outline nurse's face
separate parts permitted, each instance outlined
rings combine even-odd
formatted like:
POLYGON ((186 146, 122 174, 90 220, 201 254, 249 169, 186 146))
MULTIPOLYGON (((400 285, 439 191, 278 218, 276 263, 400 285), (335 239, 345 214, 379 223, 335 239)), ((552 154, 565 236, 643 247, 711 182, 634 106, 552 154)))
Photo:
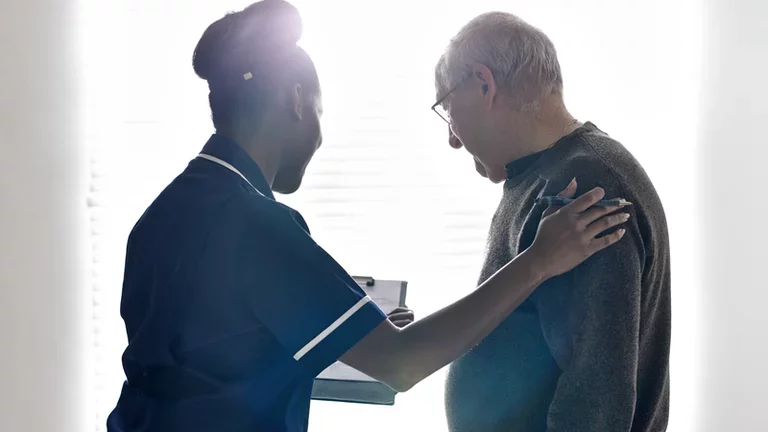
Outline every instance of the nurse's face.
POLYGON ((282 157, 272 187, 273 191, 288 195, 299 189, 307 166, 322 142, 322 132, 320 122, 320 118, 322 114, 322 99, 319 89, 308 93, 299 87, 294 96, 294 120, 290 132, 282 146, 282 157))

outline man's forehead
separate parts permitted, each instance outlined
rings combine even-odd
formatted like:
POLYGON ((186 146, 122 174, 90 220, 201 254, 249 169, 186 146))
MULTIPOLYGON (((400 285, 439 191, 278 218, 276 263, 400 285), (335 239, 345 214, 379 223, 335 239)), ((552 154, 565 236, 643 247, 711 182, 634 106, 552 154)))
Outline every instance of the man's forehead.
POLYGON ((444 79, 438 77, 435 81, 435 98, 438 99, 443 97, 448 91, 448 87, 445 83, 444 79))

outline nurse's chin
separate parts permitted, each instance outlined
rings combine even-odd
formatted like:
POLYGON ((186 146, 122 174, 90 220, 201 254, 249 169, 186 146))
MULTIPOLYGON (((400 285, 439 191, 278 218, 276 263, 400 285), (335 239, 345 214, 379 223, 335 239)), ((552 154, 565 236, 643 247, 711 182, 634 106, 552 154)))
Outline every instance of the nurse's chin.
POLYGON ((304 174, 303 169, 302 171, 293 175, 277 175, 273 183, 272 188, 273 192, 282 194, 287 195, 294 193, 301 187, 303 179, 304 174))
POLYGON ((272 188, 273 192, 279 193, 285 195, 293 194, 299 189, 302 183, 301 179, 296 180, 298 181, 290 182, 279 183, 275 181, 272 188))

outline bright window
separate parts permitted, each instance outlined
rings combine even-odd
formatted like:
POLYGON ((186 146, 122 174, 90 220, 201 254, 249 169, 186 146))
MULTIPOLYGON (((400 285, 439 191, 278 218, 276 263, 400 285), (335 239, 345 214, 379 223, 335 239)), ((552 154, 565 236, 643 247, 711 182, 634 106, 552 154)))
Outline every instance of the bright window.
MULTIPOLYGON (((518 14, 549 34, 557 47, 564 72, 566 101, 577 118, 592 121, 625 144, 643 163, 663 198, 671 228, 674 258, 675 335, 673 357, 674 412, 670 431, 685 431, 692 414, 690 401, 695 393, 690 355, 696 320, 691 228, 686 215, 692 203, 683 197, 692 189, 693 162, 686 162, 693 149, 698 68, 698 20, 693 1, 661 1, 475 0, 470 2, 307 0, 293 2, 302 10, 306 27, 302 43, 316 61, 324 91, 324 145, 309 167, 302 189, 296 195, 278 198, 303 213, 316 239, 352 274, 408 280, 410 305, 421 317, 467 294, 477 283, 489 222, 502 190, 476 175, 470 156, 447 146, 447 127, 428 107, 434 102, 433 67, 449 38, 469 19, 484 11, 504 10, 518 14)), ((208 24, 228 10, 243 8, 249 1, 135 0, 82 0, 88 144, 92 163, 91 199, 93 263, 93 404, 97 430, 105 430, 105 419, 117 400, 123 378, 120 357, 127 341, 119 310, 125 243, 131 227, 152 200, 194 157, 212 132, 207 103, 207 85, 192 72, 191 59, 196 42, 208 24)), ((440 372, 398 399, 395 408, 313 402, 310 430, 339 432, 364 430, 373 431, 445 430, 442 393, 444 375, 440 372)))

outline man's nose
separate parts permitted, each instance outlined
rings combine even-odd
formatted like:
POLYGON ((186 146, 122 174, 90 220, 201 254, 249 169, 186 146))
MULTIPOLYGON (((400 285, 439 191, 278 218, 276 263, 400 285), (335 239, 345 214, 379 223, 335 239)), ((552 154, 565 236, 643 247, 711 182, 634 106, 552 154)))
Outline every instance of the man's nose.
POLYGON ((452 148, 456 149, 460 149, 463 145, 456 135, 453 132, 449 130, 449 144, 452 148))

